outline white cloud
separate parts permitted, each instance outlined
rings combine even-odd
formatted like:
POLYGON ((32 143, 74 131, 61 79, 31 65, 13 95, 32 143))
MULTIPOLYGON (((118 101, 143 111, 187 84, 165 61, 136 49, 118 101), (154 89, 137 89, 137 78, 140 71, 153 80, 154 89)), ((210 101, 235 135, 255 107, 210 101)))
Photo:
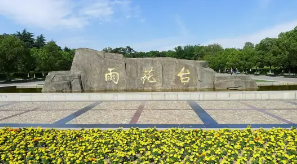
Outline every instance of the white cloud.
POLYGON ((94 2, 92 1, 86 1, 84 2, 88 2, 84 4, 81 5, 85 7, 83 7, 80 9, 79 10, 79 14, 83 16, 88 16, 96 18, 100 17, 102 18, 110 16, 114 13, 113 8, 113 6, 111 6, 110 2, 106 0, 103 0, 92 3, 88 3, 89 2, 94 2))
MULTIPOLYGON (((277 37, 281 32, 285 32, 291 30, 297 26, 297 20, 287 22, 265 29, 254 32, 255 33, 245 34, 231 38, 219 38, 208 41, 200 45, 205 45, 217 43, 221 44, 225 48, 229 48, 233 47, 238 48, 242 48, 246 42, 251 42, 255 44, 259 43, 263 39, 267 37, 277 37)), ((191 34, 179 17, 176 17, 176 22, 180 30, 176 36, 172 37, 167 37, 155 39, 149 41, 137 43, 135 44, 131 44, 131 47, 135 48, 135 50, 141 51, 160 50, 158 51, 166 50, 170 50, 177 46, 193 45, 201 42, 198 38, 192 35, 191 34)))
POLYGON ((212 43, 218 43, 222 45, 223 47, 227 48, 233 47, 237 48, 241 48, 243 47, 245 42, 251 42, 255 44, 259 43, 261 40, 267 37, 273 38, 276 37, 282 32, 290 31, 291 30, 297 26, 297 20, 292 21, 288 22, 287 22, 274 26, 273 27, 258 31, 254 33, 242 35, 237 37, 231 38, 220 38, 208 41, 202 45, 214 44, 212 43))
POLYGON ((85 26, 90 23, 90 21, 95 19, 102 21, 110 20, 115 14, 117 12, 121 12, 127 15, 134 11, 129 0, 118 0, 114 1, 110 0, 86 0, 82 1, 66 0, 30 0, 30 2, 23 0, 0 0, 0 14, 20 24, 29 25, 35 26, 47 29, 58 28, 81 28, 85 26))

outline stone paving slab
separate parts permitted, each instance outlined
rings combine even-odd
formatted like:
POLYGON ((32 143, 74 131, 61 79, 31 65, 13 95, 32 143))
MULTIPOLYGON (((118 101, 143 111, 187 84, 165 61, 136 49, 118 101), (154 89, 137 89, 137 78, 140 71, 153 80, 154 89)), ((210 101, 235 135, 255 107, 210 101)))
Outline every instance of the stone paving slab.
POLYGON ((136 101, 130 101, 128 102, 104 102, 100 104, 93 108, 94 109, 101 109, 110 110, 127 109, 133 109, 137 110, 141 103, 142 102, 136 101))
POLYGON ((252 109, 248 107, 249 106, 244 105, 237 101, 196 101, 196 103, 204 109, 252 109))
POLYGON ((48 125, 53 124, 53 126, 74 126, 78 125, 107 126, 127 124, 137 124, 141 126, 156 125, 165 126, 170 124, 175 125, 185 124, 190 125, 194 125, 203 127, 210 126, 207 120, 211 119, 215 122, 217 127, 226 125, 226 127, 240 125, 248 125, 248 124, 268 126, 279 125, 287 125, 297 123, 297 105, 280 100, 270 101, 264 101, 190 101, 125 101, 109 101, 103 102, 96 106, 91 104, 95 102, 20 102, 0 107, 0 124, 5 126, 14 124, 25 125, 33 124, 38 125, 48 125), (192 103, 200 105, 195 107, 192 103), (66 119, 66 121, 60 121, 66 119))
MULTIPOLYGON (((0 123, 53 123, 73 113, 73 111, 67 111, 63 110, 61 111, 29 111, 31 112, 21 114, 14 117, 8 118, 10 119, 1 120, 0 123)), ((7 112, 6 110, 5 112, 7 112)))
POLYGON ((220 124, 284 124, 284 122, 278 120, 263 113, 253 110, 240 110, 236 111, 232 110, 206 110, 206 112, 220 124))
POLYGON ((176 123, 181 124, 203 124, 202 120, 201 120, 193 110, 177 110, 175 111, 176 117, 176 123))
POLYGON ((292 102, 297 103, 297 100, 291 100, 292 102))
POLYGON ((76 118, 66 124, 129 124, 129 123, 133 116, 136 111, 137 110, 90 110, 76 118))
POLYGON ((0 102, 0 106, 8 103, 9 102, 0 102))
POLYGON ((141 115, 139 119, 138 124, 203 124, 203 123, 196 114, 193 110, 144 110, 141 115))
POLYGON ((280 117, 285 119, 294 123, 297 123, 297 110, 291 111, 293 110, 269 110, 268 112, 280 117))
POLYGON ((87 106, 88 105, 92 104, 94 102, 44 102, 46 103, 39 108, 42 110, 66 110, 64 109, 70 110, 68 109, 74 110, 81 109, 87 106))
POLYGON ((282 101, 243 101, 246 103, 255 107, 259 109, 291 109, 296 108, 297 110, 297 105, 295 105, 282 101))
POLYGON ((37 108, 42 107, 47 105, 47 102, 20 102, 18 103, 2 107, 0 107, 0 111, 3 110, 17 110, 15 111, 19 110, 22 111, 31 110, 37 108))
POLYGON ((25 111, 1 111, 0 109, 0 120, 4 119, 4 118, 13 116, 14 115, 19 114, 25 111))
POLYGON ((144 108, 145 110, 148 109, 174 109, 178 110, 183 109, 192 109, 188 103, 187 101, 147 101, 144 108))

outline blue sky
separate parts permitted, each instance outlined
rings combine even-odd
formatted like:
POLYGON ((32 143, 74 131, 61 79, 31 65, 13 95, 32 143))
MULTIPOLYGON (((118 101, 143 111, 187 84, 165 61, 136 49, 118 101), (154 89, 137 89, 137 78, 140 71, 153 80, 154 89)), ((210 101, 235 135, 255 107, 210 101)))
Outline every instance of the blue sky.
POLYGON ((218 43, 225 47, 232 47, 241 48, 245 42, 249 41, 255 43, 266 37, 276 37, 279 33, 293 29, 297 24, 297 0, 26 0, 0 0, 0 33, 12 33, 23 30, 25 28, 36 35, 43 34, 48 40, 52 39, 57 42, 60 46, 68 46, 72 48, 76 48, 85 47, 100 50, 106 47, 111 47, 130 46, 138 51, 161 50, 167 50, 179 45, 196 44, 205 45, 213 43, 218 43))

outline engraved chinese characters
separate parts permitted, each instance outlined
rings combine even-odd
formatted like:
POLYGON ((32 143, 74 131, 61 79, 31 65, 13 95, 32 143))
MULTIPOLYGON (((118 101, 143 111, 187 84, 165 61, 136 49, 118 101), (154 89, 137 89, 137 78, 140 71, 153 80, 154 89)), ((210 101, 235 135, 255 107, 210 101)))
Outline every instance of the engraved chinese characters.
MULTIPOLYGON (((114 71, 116 69, 114 68, 108 68, 109 73, 105 73, 105 81, 111 81, 115 83, 116 84, 118 84, 119 78, 119 73, 114 71)), ((144 70, 144 73, 140 80, 141 80, 143 84, 147 81, 149 83, 156 83, 156 80, 153 75, 153 67, 151 67, 150 70, 144 70)), ((190 71, 184 67, 182 67, 182 68, 178 74, 176 75, 180 77, 181 84, 182 82, 184 85, 190 81, 190 77, 185 76, 190 74, 190 71)))
POLYGON ((146 80, 150 83, 155 83, 156 81, 156 80, 153 76, 153 72, 152 74, 153 69, 151 66, 151 69, 149 71, 145 70, 144 73, 144 75, 141 79, 141 80, 143 83, 144 84, 146 80))
POLYGON ((184 77, 182 76, 190 74, 190 71, 187 69, 185 72, 185 67, 183 67, 180 72, 179 72, 177 76, 181 77, 180 78, 180 80, 185 86, 185 83, 189 83, 190 77, 184 77))
POLYGON ((109 72, 110 73, 105 73, 105 81, 112 81, 116 84, 118 84, 119 78, 119 73, 117 72, 111 72, 116 68, 108 68, 109 72))

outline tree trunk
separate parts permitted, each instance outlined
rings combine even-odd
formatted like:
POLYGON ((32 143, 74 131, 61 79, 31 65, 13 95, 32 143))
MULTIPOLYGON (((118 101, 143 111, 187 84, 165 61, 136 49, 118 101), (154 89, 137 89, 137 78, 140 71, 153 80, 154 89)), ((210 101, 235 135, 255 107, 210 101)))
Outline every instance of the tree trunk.
POLYGON ((10 82, 11 80, 11 79, 8 72, 5 73, 6 77, 6 82, 10 82))
POLYGON ((282 65, 282 75, 283 75, 285 67, 286 66, 282 65))

